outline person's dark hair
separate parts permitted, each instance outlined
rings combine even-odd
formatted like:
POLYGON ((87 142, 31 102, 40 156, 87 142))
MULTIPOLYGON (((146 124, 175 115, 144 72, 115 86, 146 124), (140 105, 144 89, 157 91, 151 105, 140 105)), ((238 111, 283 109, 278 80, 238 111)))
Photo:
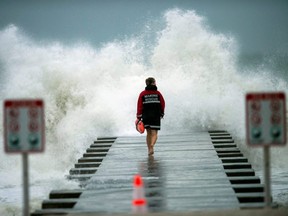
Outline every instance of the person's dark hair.
POLYGON ((155 83, 157 81, 152 77, 150 77, 145 80, 147 81, 145 81, 147 86, 155 83))

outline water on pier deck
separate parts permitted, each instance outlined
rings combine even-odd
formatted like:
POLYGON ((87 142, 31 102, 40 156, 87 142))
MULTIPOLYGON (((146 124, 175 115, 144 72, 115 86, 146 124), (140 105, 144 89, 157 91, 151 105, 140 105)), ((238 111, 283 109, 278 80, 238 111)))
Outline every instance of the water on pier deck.
POLYGON ((145 192, 148 204, 148 211, 153 212, 165 211, 173 212, 197 210, 239 208, 239 203, 224 170, 222 162, 218 157, 214 147, 213 146, 208 132, 197 132, 189 134, 173 135, 165 135, 159 136, 155 149, 155 156, 148 156, 145 136, 131 137, 123 137, 117 138, 98 170, 88 183, 85 191, 74 208, 76 210, 87 212, 119 213, 132 211, 133 176, 138 173, 143 176, 145 187, 145 192))

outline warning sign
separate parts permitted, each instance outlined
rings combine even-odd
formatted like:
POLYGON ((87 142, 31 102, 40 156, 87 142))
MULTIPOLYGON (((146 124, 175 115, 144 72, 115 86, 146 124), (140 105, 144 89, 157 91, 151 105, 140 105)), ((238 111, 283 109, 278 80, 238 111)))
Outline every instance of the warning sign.
POLYGON ((254 146, 273 145, 286 145, 286 105, 285 94, 282 92, 277 92, 275 93, 248 93, 246 96, 246 136, 248 145, 254 146))
POLYGON ((44 149, 45 134, 44 133, 45 129, 44 118, 44 102, 39 99, 35 100, 8 100, 4 101, 4 135, 5 151, 9 153, 16 152, 21 152, 19 153, 28 152, 42 152, 44 149))

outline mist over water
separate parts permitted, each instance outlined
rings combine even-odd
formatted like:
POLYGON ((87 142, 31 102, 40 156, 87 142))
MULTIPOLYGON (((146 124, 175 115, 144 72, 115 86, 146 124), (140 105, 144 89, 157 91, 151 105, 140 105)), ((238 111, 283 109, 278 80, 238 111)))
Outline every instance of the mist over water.
MULTIPOLYGON (((46 126, 46 145, 44 154, 30 155, 30 181, 40 199, 47 196, 50 190, 65 187, 74 189, 78 185, 67 181, 64 177, 91 142, 100 136, 109 136, 138 135, 134 127, 136 112, 136 102, 139 94, 145 87, 145 79, 149 76, 155 77, 159 89, 165 97, 167 107, 160 134, 181 133, 193 130, 228 129, 247 152, 255 164, 260 166, 262 154, 257 151, 250 152, 245 146, 244 96, 247 91, 287 91, 287 81, 273 75, 273 72, 258 65, 244 71, 237 65, 239 53, 237 42, 232 35, 219 34, 212 31, 204 17, 199 16, 195 11, 185 11, 174 9, 166 12, 160 20, 161 25, 147 24, 145 31, 123 40, 115 40, 96 48, 89 43, 83 42, 68 45, 56 41, 52 42, 36 41, 25 34, 25 29, 12 25, 0 30, 0 70, 1 102, 7 98, 43 98, 45 102, 46 126), (38 185, 41 189, 37 190, 38 185)), ((18 188, 21 184, 21 156, 5 154, 3 148, 3 137, 0 141, 0 189, 5 205, 17 198, 7 195, 8 188, 18 188)), ((273 150, 273 166, 287 173, 287 147, 273 150)), ((3 133, 3 125, 0 125, 1 138, 3 133)), ((3 120, 3 112, 1 108, 0 119, 3 120)))

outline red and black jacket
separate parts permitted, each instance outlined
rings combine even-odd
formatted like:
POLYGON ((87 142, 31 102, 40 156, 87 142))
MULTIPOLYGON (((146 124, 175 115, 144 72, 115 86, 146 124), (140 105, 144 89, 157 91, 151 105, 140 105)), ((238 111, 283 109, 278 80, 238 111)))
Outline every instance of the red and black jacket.
POLYGON ((138 99, 137 108, 137 117, 138 119, 143 118, 141 119, 152 118, 159 118, 164 116, 165 105, 165 101, 162 95, 157 89, 158 88, 154 85, 150 85, 146 86, 145 90, 141 92, 138 99))

